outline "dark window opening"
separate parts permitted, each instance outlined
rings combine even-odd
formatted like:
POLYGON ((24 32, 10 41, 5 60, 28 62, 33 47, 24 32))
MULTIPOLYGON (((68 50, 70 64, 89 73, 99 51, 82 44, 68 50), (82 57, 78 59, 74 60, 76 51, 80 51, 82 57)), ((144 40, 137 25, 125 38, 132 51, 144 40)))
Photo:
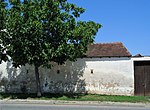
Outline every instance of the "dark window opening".
POLYGON ((91 69, 91 74, 93 74, 93 69, 91 69))
POLYGON ((57 74, 61 73, 60 72, 60 70, 57 70, 57 74))

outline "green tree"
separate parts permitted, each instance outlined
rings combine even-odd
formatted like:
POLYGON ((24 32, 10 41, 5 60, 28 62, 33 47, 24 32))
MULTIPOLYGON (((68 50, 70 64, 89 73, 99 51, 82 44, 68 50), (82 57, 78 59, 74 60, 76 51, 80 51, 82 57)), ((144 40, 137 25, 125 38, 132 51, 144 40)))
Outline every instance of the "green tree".
POLYGON ((6 2, 5 4, 4 0, 0 0, 0 62, 1 64, 2 60, 7 61, 8 60, 7 57, 5 49, 7 49, 3 47, 5 46, 2 46, 2 42, 1 37, 2 34, 7 34, 3 32, 4 30, 2 29, 5 29, 5 25, 6 13, 5 6, 6 8, 6 2))
MULTIPOLYGON (((8 8, 5 8, 6 12, 7 12, 6 17, 3 21, 5 25, 6 34, 1 34, 0 39, 1 37, 2 44, 5 48, 6 54, 11 57, 14 66, 17 67, 27 64, 34 65, 35 69, 35 73, 37 89, 37 96, 41 96, 40 82, 39 75, 39 67, 44 66, 51 67, 51 62, 55 62, 59 64, 63 64, 66 60, 75 61, 77 58, 82 56, 87 50, 87 46, 92 43, 97 32, 101 25, 92 21, 84 22, 86 21, 77 21, 77 18, 80 17, 80 14, 84 13, 85 9, 78 7, 74 4, 68 3, 67 0, 13 0, 9 0, 10 4, 8 8)), ((0 29, 4 31, 4 28, 0 29)))

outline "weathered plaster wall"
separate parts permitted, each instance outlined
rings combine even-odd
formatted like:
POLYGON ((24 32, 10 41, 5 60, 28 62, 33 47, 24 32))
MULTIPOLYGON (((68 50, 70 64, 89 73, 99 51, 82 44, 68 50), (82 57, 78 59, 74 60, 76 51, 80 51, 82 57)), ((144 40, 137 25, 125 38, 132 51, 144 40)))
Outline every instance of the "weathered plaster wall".
MULTIPOLYGON (((86 92, 95 94, 102 94, 123 95, 133 95, 134 91, 134 78, 133 65, 133 61, 128 58, 80 58, 75 62, 67 62, 63 65, 56 65, 55 63, 52 69, 48 69, 40 68, 40 75, 42 92, 59 93, 84 93, 86 92)), ((3 92, 18 92, 31 93, 36 91, 35 79, 34 74, 34 67, 32 66, 27 65, 17 69, 13 68, 11 62, 6 62, 8 63, 4 63, 0 64, 0 91, 3 92)))
POLYGON ((95 59, 91 58, 93 59, 89 59, 86 61, 87 67, 85 71, 86 82, 88 83, 87 86, 87 90, 91 93, 108 94, 109 94, 116 95, 114 94, 121 95, 133 95, 134 93, 134 76, 132 62, 130 59, 130 58, 94 58, 95 59), (93 74, 90 73, 90 69, 93 69, 93 74))

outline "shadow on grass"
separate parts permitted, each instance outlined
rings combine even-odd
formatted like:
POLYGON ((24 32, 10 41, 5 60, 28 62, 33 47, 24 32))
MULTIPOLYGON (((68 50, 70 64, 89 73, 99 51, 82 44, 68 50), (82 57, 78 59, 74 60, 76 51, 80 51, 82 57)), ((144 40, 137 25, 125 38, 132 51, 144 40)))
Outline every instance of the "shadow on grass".
POLYGON ((69 99, 77 99, 87 94, 42 94, 42 96, 40 97, 37 96, 37 94, 28 94, 14 93, 0 93, 0 99, 7 99, 5 98, 14 99, 23 99, 34 98, 34 99, 38 98, 41 99, 39 98, 50 99, 61 99, 62 97, 62 100, 64 96, 65 97, 69 99))
POLYGON ((90 94, 43 94, 41 95, 43 96, 39 97, 38 98, 36 94, 15 94, 17 93, 11 94, 1 93, 0 95, 0 99, 8 99, 6 98, 11 99, 29 99, 44 100, 60 100, 75 101, 102 101, 117 102, 125 102, 138 103, 136 102, 148 103, 146 102, 150 103, 150 97, 146 96, 147 97, 141 96, 118 96, 106 95, 90 94))

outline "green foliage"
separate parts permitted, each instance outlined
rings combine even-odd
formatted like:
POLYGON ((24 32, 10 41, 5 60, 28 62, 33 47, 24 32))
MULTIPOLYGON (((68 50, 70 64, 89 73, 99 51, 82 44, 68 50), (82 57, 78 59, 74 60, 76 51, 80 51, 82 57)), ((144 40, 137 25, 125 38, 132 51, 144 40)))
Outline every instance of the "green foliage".
MULTIPOLYGON (((76 18, 80 17, 80 15, 86 10, 73 4, 69 3, 68 4, 67 0, 26 0, 22 1, 18 0, 9 0, 11 8, 4 8, 0 11, 3 12, 3 11, 7 12, 5 19, 1 21, 5 26, 0 28, 1 30, 6 29, 8 34, 0 33, 1 44, 6 48, 6 52, 12 59, 16 67, 21 65, 25 65, 27 63, 40 66, 43 65, 47 65, 48 63, 53 61, 59 64, 63 63, 67 60, 75 61, 75 59, 83 55, 87 50, 87 46, 94 41, 93 39, 101 25, 96 23, 92 21, 87 22, 83 21, 77 21, 76 18)), ((4 2, 0 4, 1 7, 4 7, 4 2)), ((0 16, 3 16, 2 13, 0 16)))
POLYGON ((5 16, 6 12, 5 8, 6 4, 4 1, 5 0, 0 0, 0 29, 1 31, 4 27, 5 29, 4 24, 5 16))
POLYGON ((5 8, 7 4, 3 1, 5 0, 0 0, 0 64, 2 61, 2 60, 7 61, 8 59, 5 51, 6 49, 7 48, 3 48, 5 47, 1 45, 2 44, 2 40, 1 37, 5 35, 7 33, 1 32, 1 30, 5 29, 5 22, 6 16, 6 12, 5 8))

